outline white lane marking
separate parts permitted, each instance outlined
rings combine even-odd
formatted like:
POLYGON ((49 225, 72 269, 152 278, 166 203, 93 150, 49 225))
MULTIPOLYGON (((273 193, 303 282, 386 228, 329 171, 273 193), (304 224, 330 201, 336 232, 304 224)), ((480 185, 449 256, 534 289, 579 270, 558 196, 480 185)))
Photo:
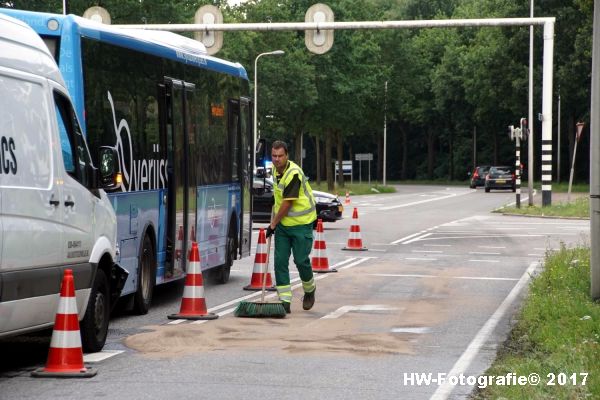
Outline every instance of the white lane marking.
POLYGON ((491 249, 506 249, 506 246, 478 246, 478 248, 491 249))
POLYGON ((462 221, 467 221, 472 219, 476 219, 478 217, 469 216, 471 217, 467 217, 445 223, 441 225, 437 225, 418 232, 404 237, 395 241, 391 242, 391 244, 407 244, 405 243, 400 243, 405 241, 414 237, 433 230, 437 229, 441 226, 445 226, 461 222, 462 221))
POLYGON ((499 260, 492 260, 476 259, 470 259, 467 261, 474 262, 482 262, 497 263, 501 261, 499 260))
POLYGON ((393 308, 387 307, 383 305, 360 305, 358 306, 343 306, 337 309, 337 310, 322 317, 319 319, 335 319, 340 317, 345 314, 350 312, 361 311, 391 311, 398 310, 398 308, 393 308))
MULTIPOLYGON (((239 298, 217 306, 208 309, 209 313, 236 303, 236 307, 232 307, 216 313, 219 316, 224 316, 228 314, 233 313, 240 301, 253 298, 257 298, 261 296, 261 291, 253 294, 245 296, 239 298)), ((331 268, 336 268, 340 270, 351 268, 371 259, 378 258, 376 257, 370 257, 358 258, 354 257, 331 266, 331 268), (339 265, 343 265, 342 267, 338 267, 339 265)), ((324 279, 336 274, 321 274, 315 277, 315 281, 324 279)), ((270 293, 265 296, 265 301, 277 297, 277 293, 270 293)), ((292 291, 302 286, 301 282, 291 286, 292 291)), ((204 320, 191 322, 191 324, 199 324, 208 322, 204 320)), ((291 283, 300 281, 299 277, 291 279, 291 283)))
POLYGON ((413 253, 442 253, 442 251, 434 250, 412 250, 413 253))
MULTIPOLYGON (((519 280, 498 308, 479 331, 456 362, 448 374, 448 377, 453 376, 457 377, 466 372, 471 363, 478 353, 481 348, 488 339, 513 302, 519 295, 523 288, 526 287, 535 269, 539 266, 538 261, 530 264, 529 268, 525 271, 519 280)), ((437 389, 429 400, 444 400, 448 398, 455 386, 450 384, 448 379, 440 386, 437 389)))
POLYGON ((487 238, 499 238, 522 237, 544 237, 548 235, 544 234, 519 234, 497 235, 483 235, 461 236, 449 236, 435 237, 424 239, 432 234, 427 235, 404 243, 402 244, 408 244, 420 240, 431 240, 454 239, 464 239, 487 238))
POLYGON ((378 249, 370 248, 367 250, 371 251, 380 252, 387 252, 387 250, 383 249, 378 249))
POLYGON ((432 235, 434 233, 426 233, 426 234, 416 237, 401 244, 410 244, 410 243, 418 241, 428 237, 432 235))
POLYGON ((390 277, 411 278, 438 278, 449 279, 472 280, 480 280, 503 281, 519 281, 515 278, 491 277, 481 277, 459 276, 448 276, 434 275, 412 274, 366 274, 372 276, 390 277))
POLYGON ((395 328, 391 329, 390 333, 399 333, 418 334, 422 334, 427 333, 431 330, 430 329, 429 327, 404 327, 400 328, 395 328))
MULTIPOLYGON (((360 264, 365 261, 372 259, 377 257, 366 257, 358 259, 358 260, 351 263, 342 267, 337 267, 338 270, 341 270, 351 268, 360 264)), ((314 279, 322 278, 321 279, 326 277, 328 276, 332 276, 335 274, 323 274, 314 279)), ((332 267, 336 267, 335 265, 332 267)))
POLYGON ((439 259, 435 258, 420 258, 412 257, 408 257, 404 259, 406 260, 421 261, 436 261, 439 259))
MULTIPOLYGON (((207 312, 214 312, 223 308, 225 308, 235 304, 237 308, 239 302, 256 298, 261 297, 261 293, 259 290, 258 292, 252 293, 208 309, 207 312)), ((341 265, 344 265, 340 269, 348 268, 359 264, 375 257, 368 257, 355 261, 357 257, 351 257, 332 266, 332 268, 336 268, 341 265)), ((183 319, 179 319, 166 323, 172 325, 180 324, 188 320, 183 319)), ((235 307, 216 314, 220 316, 228 314, 234 311, 235 307)), ((265 299, 276 297, 277 293, 270 293, 265 296, 265 299)), ((315 277, 315 280, 323 279, 331 274, 325 274, 315 277)), ((291 279, 290 283, 298 282, 301 278, 297 277, 291 279)), ((204 323, 204 321, 193 321, 192 324, 199 324, 204 323)), ((301 286, 302 283, 292 286, 292 290, 301 286)))
POLYGON ((124 353, 124 350, 101 350, 103 351, 91 353, 84 354, 83 359, 84 363, 97 363, 122 353, 124 353))
POLYGON ((412 238, 421 234, 425 232, 425 230, 424 230, 404 237, 395 241, 390 243, 391 244, 393 245, 408 239, 412 238))
POLYGON ((478 255, 499 255, 502 253, 496 252, 469 252, 469 254, 478 255))
POLYGON ((474 192, 469 191, 468 192, 458 193, 452 193, 439 197, 407 203, 393 206, 389 206, 380 208, 379 210, 384 211, 400 208, 408 207, 410 206, 422 204, 434 201, 444 200, 449 198, 454 197, 465 195, 473 193, 474 192))

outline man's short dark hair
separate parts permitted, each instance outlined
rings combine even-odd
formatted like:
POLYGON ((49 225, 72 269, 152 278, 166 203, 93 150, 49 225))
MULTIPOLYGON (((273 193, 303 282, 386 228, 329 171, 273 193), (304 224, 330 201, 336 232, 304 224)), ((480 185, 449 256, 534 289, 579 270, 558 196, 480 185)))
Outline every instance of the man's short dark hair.
POLYGON ((285 152, 286 156, 288 153, 288 148, 286 143, 280 140, 277 140, 272 143, 272 149, 278 149, 283 148, 285 152))

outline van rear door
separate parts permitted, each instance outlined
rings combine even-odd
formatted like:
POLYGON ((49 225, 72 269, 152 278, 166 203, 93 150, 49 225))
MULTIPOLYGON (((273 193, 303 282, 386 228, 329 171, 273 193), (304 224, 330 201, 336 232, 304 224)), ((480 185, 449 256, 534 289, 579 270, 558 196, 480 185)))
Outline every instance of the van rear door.
POLYGON ((8 331, 50 322, 56 310, 57 300, 49 301, 50 295, 55 297, 60 288, 63 254, 62 216, 60 177, 56 175, 57 168, 56 159, 51 150, 56 144, 52 132, 53 125, 49 122, 52 101, 49 95, 45 79, 9 69, 0 69, 0 142, 2 201, 3 236, 1 243, 2 249, 0 301, 0 315, 5 315, 0 320, 0 331, 8 331), (26 315, 13 313, 11 307, 28 303, 26 315))

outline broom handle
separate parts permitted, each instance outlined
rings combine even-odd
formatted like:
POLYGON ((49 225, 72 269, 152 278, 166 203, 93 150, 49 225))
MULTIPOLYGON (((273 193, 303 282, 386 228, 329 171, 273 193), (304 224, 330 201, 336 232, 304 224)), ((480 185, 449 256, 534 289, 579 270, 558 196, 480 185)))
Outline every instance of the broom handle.
MULTIPOLYGON (((265 266, 263 268, 262 284, 261 303, 263 303, 264 302, 266 286, 266 278, 268 271, 269 262, 271 246, 271 237, 270 235, 267 241, 267 254, 265 266)), ((274 215, 274 207, 272 207, 271 214, 271 216, 269 226, 272 223, 274 215)))

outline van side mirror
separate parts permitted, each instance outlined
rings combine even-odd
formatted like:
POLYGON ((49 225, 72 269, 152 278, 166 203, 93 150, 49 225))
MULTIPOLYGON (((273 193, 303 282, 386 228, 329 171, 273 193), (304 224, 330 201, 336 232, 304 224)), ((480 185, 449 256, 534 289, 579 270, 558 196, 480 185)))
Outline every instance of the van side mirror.
POLYGON ((119 187, 122 182, 122 177, 120 172, 118 169, 118 156, 115 148, 108 146, 101 146, 99 152, 99 187, 106 189, 114 189, 119 187))
POLYGON ((256 157, 255 166, 258 167, 264 167, 265 161, 267 158, 267 151, 266 140, 264 139, 260 139, 257 141, 256 150, 256 157))

